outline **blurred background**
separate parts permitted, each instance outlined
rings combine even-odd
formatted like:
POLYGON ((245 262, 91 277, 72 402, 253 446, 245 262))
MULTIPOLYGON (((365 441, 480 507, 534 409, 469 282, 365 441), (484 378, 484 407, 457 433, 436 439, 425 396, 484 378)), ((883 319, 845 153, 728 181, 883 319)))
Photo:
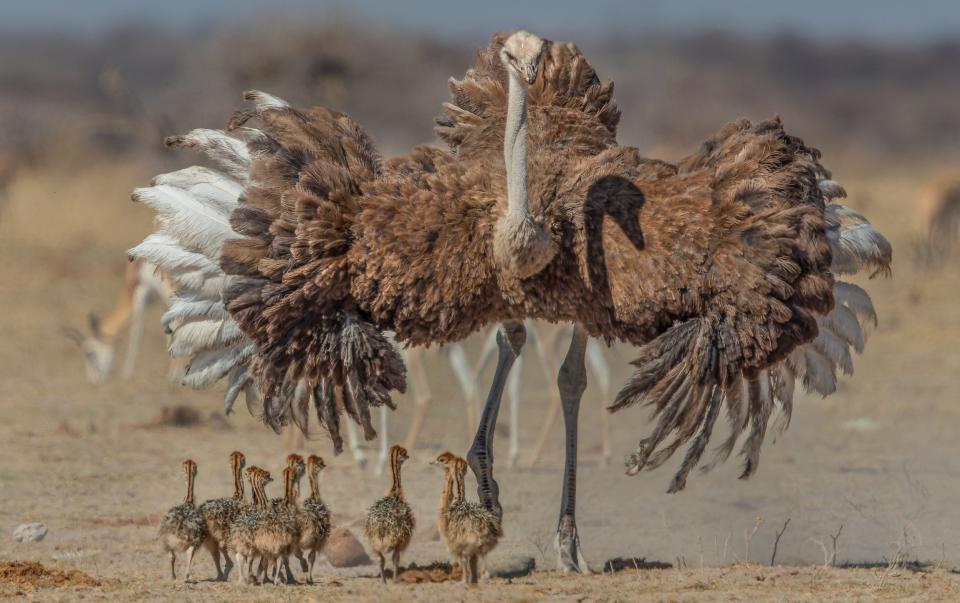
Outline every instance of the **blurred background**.
MULTIPOLYGON (((29 519, 42 495, 72 487, 77 474, 102 476, 100 487, 76 487, 72 506, 49 507, 48 522, 76 540, 103 537, 117 528, 88 522, 123 499, 144 514, 165 506, 183 454, 222 469, 238 438, 264 454, 281 448, 280 440, 242 412, 227 420, 218 413, 221 392, 193 392, 169 382, 159 303, 149 309, 135 372, 121 380, 117 360, 102 384, 91 384, 80 343, 91 336, 88 313, 105 318, 124 298, 125 251, 150 232, 151 212, 129 202, 129 192, 155 175, 197 160, 162 148, 162 137, 197 127, 222 128, 248 88, 263 89, 297 104, 321 104, 353 115, 390 155, 433 139, 432 119, 447 96, 446 79, 461 75, 494 31, 526 27, 546 37, 578 43, 604 80, 613 80, 623 117, 618 139, 651 155, 675 161, 734 118, 782 116, 788 130, 824 152, 824 162, 851 193, 847 203, 866 214, 895 244, 894 279, 867 283, 881 320, 856 371, 829 400, 807 396, 797 404, 793 427, 766 452, 760 473, 747 484, 736 481, 736 462, 693 480, 684 495, 664 496, 671 468, 628 480, 617 462, 650 427, 637 409, 613 422, 613 464, 600 464, 600 395, 592 382, 584 412, 582 530, 588 558, 638 553, 667 561, 722 563, 744 558, 742 532, 764 516, 769 527, 794 518, 779 552, 785 561, 821 562, 827 536, 845 524, 842 559, 879 562, 900 551, 924 559, 960 558, 960 525, 952 520, 960 479, 955 433, 960 426, 960 327, 957 231, 960 220, 960 4, 947 0, 776 3, 758 0, 645 2, 583 1, 442 3, 428 0, 332 2, 244 0, 199 0, 189 3, 114 0, 48 1, 4 5, 0 33, 0 342, 0 436, 15 452, 0 459, 0 475, 17 493, 0 510, 3 525, 29 519), (134 490, 129 479, 152 471, 151 484, 134 490), (629 521, 630 510, 647 513, 643 522, 629 521), (736 554, 719 544, 734 535, 736 554)), ((562 440, 558 422, 548 440, 538 469, 515 470, 509 512, 529 520, 510 546, 528 549, 553 529, 562 440)), ((467 448, 459 389, 442 353, 428 358, 434 405, 424 426, 423 450, 467 448)), ((521 422, 518 428, 523 456, 535 445, 553 385, 530 361, 522 390, 521 422)), ((630 349, 607 350, 614 389, 629 375, 630 349)), ((391 422, 399 439, 413 419, 409 395, 391 422)), ((425 472, 422 500, 433 500, 439 480, 425 472)), ((129 523, 131 546, 149 537, 143 525, 129 523)), ((121 359, 127 335, 122 328, 109 344, 121 359)), ((482 334, 467 344, 470 362, 477 360, 482 334)), ((773 536, 755 544, 753 555, 768 555, 773 536)), ((359 496, 379 494, 382 484, 372 479, 359 496)), ((330 445, 322 438, 312 445, 326 455, 330 445)), ((228 486, 226 470, 209 484, 228 486)))

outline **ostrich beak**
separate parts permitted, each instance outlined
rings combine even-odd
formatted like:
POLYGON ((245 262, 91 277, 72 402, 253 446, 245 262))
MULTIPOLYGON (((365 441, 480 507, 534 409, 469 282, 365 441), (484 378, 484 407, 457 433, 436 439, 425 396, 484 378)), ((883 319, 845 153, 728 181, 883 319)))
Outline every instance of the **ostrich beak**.
POLYGON ((521 75, 525 82, 529 85, 531 85, 535 83, 537 75, 537 64, 531 64, 529 65, 524 65, 522 69, 521 75))

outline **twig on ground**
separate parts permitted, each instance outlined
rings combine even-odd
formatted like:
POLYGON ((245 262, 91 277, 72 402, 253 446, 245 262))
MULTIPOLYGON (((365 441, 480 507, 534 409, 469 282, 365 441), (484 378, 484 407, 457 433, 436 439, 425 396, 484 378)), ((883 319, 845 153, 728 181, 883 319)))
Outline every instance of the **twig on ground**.
POLYGON ((744 562, 749 562, 750 558, 750 545, 753 538, 763 523, 763 516, 758 516, 755 524, 752 530, 747 529, 744 533, 745 541, 745 555, 744 562))
POLYGON ((774 567, 778 549, 779 543, 789 524, 792 519, 788 517, 785 521, 782 527, 776 534, 775 540, 771 557, 770 565, 774 567))

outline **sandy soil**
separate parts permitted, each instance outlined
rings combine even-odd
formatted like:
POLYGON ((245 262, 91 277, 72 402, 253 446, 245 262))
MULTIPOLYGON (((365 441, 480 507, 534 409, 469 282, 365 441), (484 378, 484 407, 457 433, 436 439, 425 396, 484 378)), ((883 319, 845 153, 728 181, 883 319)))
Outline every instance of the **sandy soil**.
MULTIPOLYGON (((202 555, 194 568, 199 584, 172 584, 154 539, 156 519, 182 496, 179 462, 188 455, 199 462, 198 498, 228 493, 227 453, 239 447, 252 462, 278 472, 285 452, 280 439, 241 411, 235 417, 190 428, 151 427, 163 406, 188 405, 205 417, 219 410, 220 393, 187 391, 167 381, 164 339, 156 325, 160 309, 152 309, 137 372, 132 380, 95 387, 85 382, 79 353, 61 333, 62 326, 84 326, 87 311, 107 311, 117 290, 124 263, 122 252, 145 234, 151 219, 146 209, 125 201, 131 188, 151 176, 145 165, 104 165, 40 176, 28 173, 15 184, 0 219, 0 427, 0 560, 36 560, 55 570, 80 570, 103 583, 98 587, 27 588, 0 582, 0 595, 22 592, 36 598, 204 599, 445 600, 824 600, 958 600, 960 579, 953 570, 960 557, 960 525, 955 521, 960 472, 956 432, 960 424, 959 271, 956 263, 934 273, 915 271, 909 260, 911 201, 932 171, 834 169, 858 206, 892 239, 897 250, 894 279, 867 284, 882 319, 852 377, 828 400, 806 396, 797 402, 791 429, 766 450, 756 477, 739 482, 736 461, 692 479, 683 494, 665 495, 674 464, 650 474, 626 478, 617 462, 650 427, 643 412, 629 410, 613 419, 614 463, 604 468, 599 462, 599 397, 595 387, 587 390, 582 416, 579 522, 585 555, 597 570, 613 557, 641 557, 670 569, 631 568, 618 573, 584 578, 553 573, 552 537, 558 507, 562 434, 556 425, 541 463, 533 469, 499 470, 507 534, 491 561, 522 555, 535 557, 540 569, 532 575, 467 591, 454 584, 396 585, 384 589, 372 579, 373 567, 347 571, 322 570, 321 586, 313 588, 247 587, 212 583, 213 565, 202 555), (15 525, 42 520, 51 531, 40 544, 19 544, 9 536, 15 525), (821 568, 839 526, 836 561, 869 565, 858 569, 821 568), (791 521, 779 544, 776 567, 768 567, 776 533, 787 519, 791 521), (907 559, 925 562, 923 571, 898 566, 907 559)), ((403 562, 427 563, 445 557, 444 547, 432 534, 441 476, 425 462, 446 447, 462 453, 470 442, 450 369, 437 359, 430 366, 435 398, 421 444, 406 469, 407 490, 422 529, 403 562)), ((307 448, 329 458, 322 489, 339 525, 356 526, 366 506, 387 489, 387 480, 355 467, 347 455, 331 459, 328 442, 320 438, 307 448)), ((520 432, 524 455, 531 449, 546 411, 549 382, 530 365, 524 385, 520 432)), ((630 349, 618 347, 607 354, 617 384, 629 374, 630 349)), ((391 426, 398 440, 410 422, 412 403, 404 398, 391 426)), ((499 459, 505 459, 506 439, 498 434, 499 459)), ((478 344, 472 341, 467 352, 476 359, 478 344)))

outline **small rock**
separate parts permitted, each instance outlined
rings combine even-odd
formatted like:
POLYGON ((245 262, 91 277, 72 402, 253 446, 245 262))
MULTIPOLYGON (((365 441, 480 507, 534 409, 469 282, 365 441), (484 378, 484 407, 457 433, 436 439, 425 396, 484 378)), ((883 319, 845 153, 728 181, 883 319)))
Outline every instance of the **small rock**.
POLYGON ((48 531, 47 527, 41 522, 23 524, 14 529, 13 534, 13 538, 19 542, 38 542, 44 539, 48 531))
POLYGON ((331 533, 323 552, 332 566, 340 568, 345 568, 370 565, 372 562, 361 544, 348 528, 336 528, 331 533))
POLYGON ((492 577, 507 578, 515 578, 528 575, 534 571, 536 567, 536 562, 534 558, 528 556, 518 555, 510 555, 503 557, 496 557, 487 562, 486 572, 492 577))

